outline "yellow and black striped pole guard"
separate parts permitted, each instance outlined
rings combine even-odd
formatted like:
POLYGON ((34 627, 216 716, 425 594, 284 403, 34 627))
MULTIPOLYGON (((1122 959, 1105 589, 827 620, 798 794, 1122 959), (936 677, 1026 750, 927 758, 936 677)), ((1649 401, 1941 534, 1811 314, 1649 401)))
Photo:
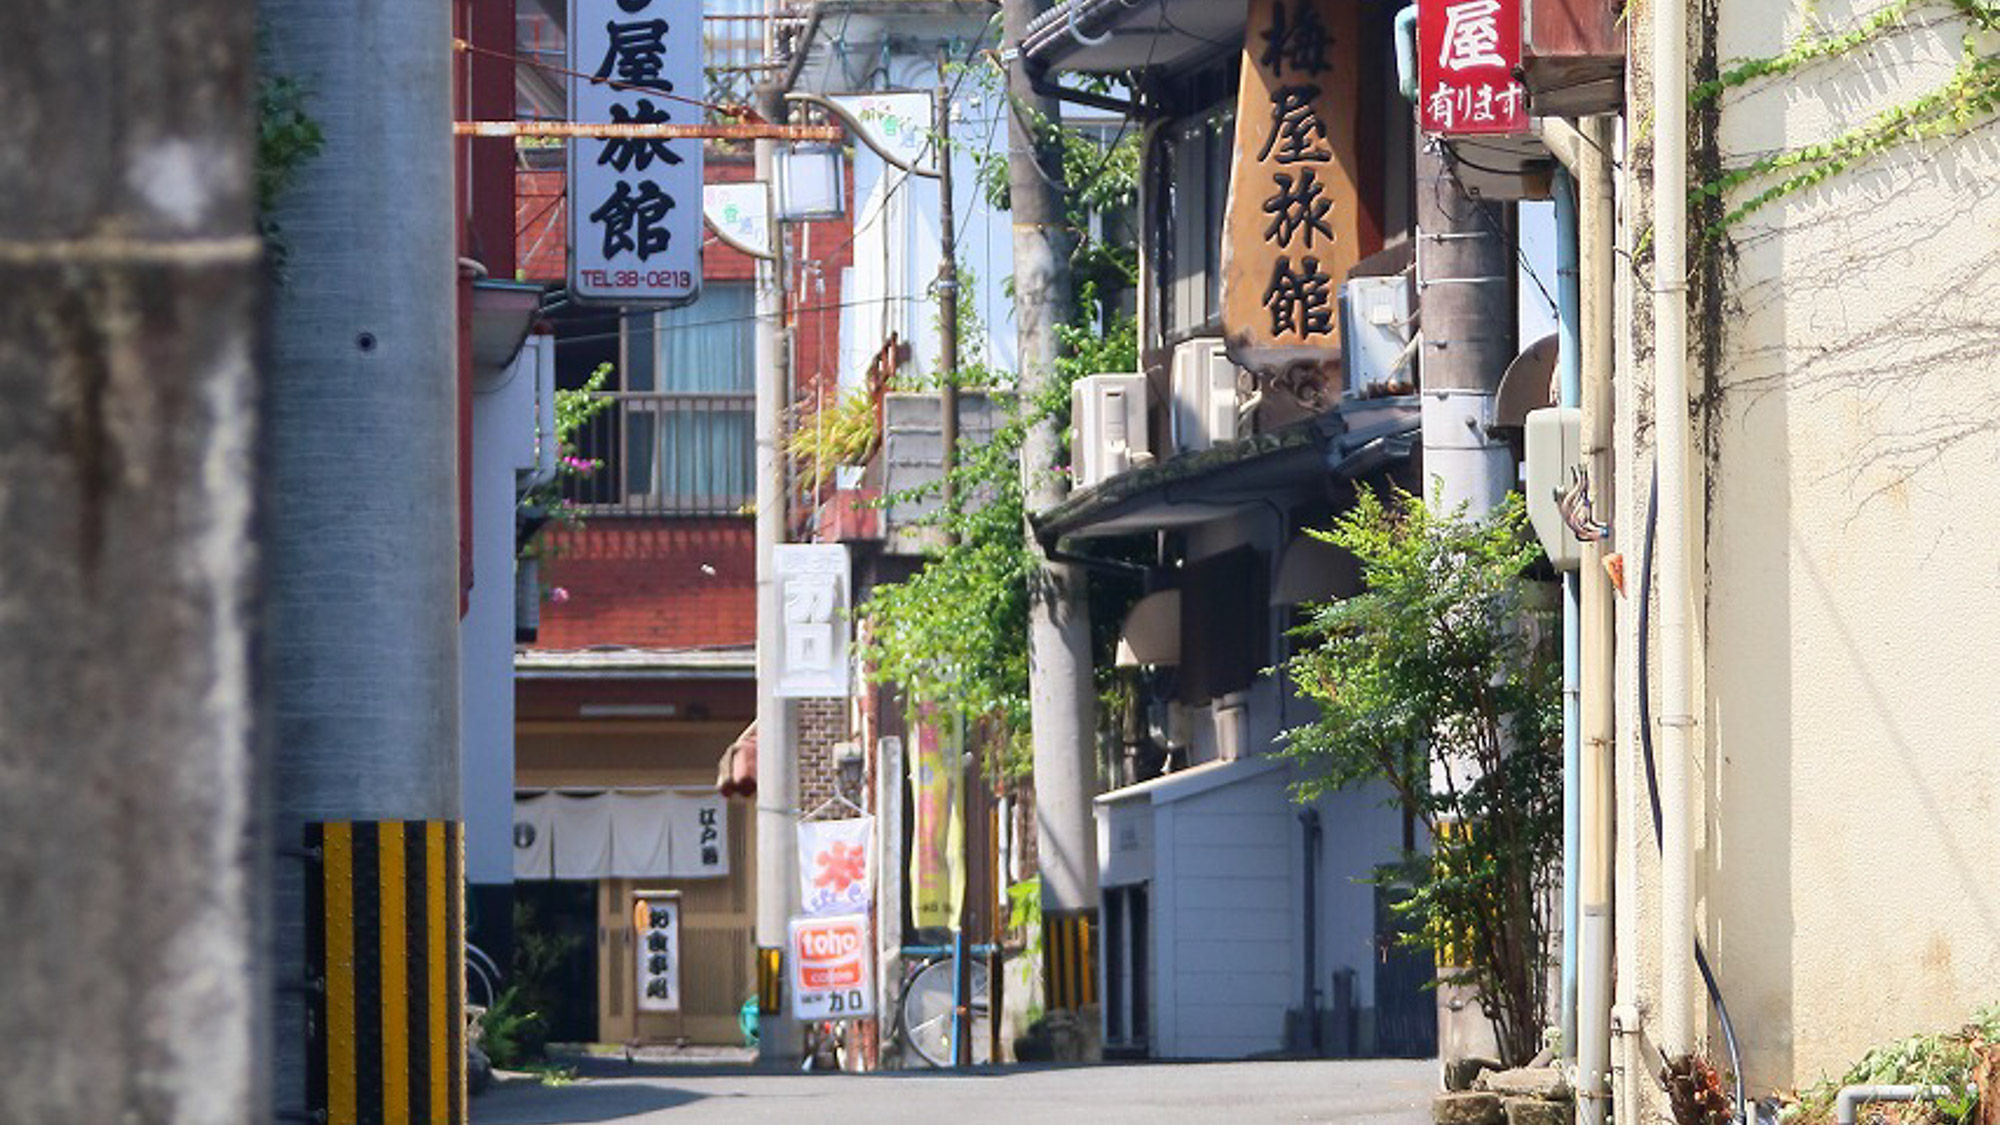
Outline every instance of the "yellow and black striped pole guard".
POLYGON ((1076 1011, 1097 1002, 1094 944, 1096 912, 1087 910, 1048 913, 1044 918, 1045 962, 1048 1009, 1076 1011))
POLYGON ((455 821, 351 821, 308 824, 305 843, 318 857, 308 881, 308 949, 310 969, 319 985, 310 1004, 308 1094, 316 1119, 331 1125, 465 1125, 466 1113, 462 827, 455 821))

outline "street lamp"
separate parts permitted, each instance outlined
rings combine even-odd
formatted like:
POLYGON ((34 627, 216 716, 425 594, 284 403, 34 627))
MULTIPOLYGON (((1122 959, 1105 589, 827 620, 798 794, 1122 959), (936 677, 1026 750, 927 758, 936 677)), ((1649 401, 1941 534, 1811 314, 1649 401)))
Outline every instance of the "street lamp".
POLYGON ((842 795, 858 805, 865 763, 860 744, 853 742, 842 742, 835 745, 834 753, 839 789, 842 795))

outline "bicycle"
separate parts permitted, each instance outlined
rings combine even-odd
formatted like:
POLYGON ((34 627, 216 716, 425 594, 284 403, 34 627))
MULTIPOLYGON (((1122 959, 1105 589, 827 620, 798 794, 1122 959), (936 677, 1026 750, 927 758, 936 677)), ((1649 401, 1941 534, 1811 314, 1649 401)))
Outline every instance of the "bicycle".
MULTIPOLYGON (((948 1067, 955 1064, 952 1040, 954 1001, 957 991, 956 963, 952 946, 904 946, 905 971, 895 1010, 895 1037, 929 1067, 948 1067)), ((995 950, 990 944, 965 946, 965 956, 973 958, 968 967, 968 1029, 973 1065, 991 1063, 989 983, 985 958, 995 950)))
POLYGON ((847 1036, 848 1020, 813 1020, 802 1025, 803 1043, 801 1070, 805 1072, 822 1071, 842 1071, 847 1069, 847 1036))
POLYGON ((484 1008, 491 1008, 499 997, 502 974, 492 958, 476 945, 468 941, 464 944, 467 979, 464 996, 467 1004, 484 1008))

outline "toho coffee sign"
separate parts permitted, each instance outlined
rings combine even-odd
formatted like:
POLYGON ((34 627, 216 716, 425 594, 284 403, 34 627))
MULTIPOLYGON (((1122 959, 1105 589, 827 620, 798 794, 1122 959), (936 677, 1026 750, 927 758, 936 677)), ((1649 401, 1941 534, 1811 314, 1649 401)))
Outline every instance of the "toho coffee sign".
POLYGON ((791 995, 794 1018, 802 1020, 838 1019, 870 1015, 873 1011, 873 985, 868 943, 868 917, 864 914, 815 918, 797 917, 790 924, 791 995))
POLYGON ((1522 18, 1520 0, 1419 0, 1419 114, 1422 130, 1432 135, 1516 135, 1530 130, 1525 91, 1515 76, 1522 62, 1522 18))

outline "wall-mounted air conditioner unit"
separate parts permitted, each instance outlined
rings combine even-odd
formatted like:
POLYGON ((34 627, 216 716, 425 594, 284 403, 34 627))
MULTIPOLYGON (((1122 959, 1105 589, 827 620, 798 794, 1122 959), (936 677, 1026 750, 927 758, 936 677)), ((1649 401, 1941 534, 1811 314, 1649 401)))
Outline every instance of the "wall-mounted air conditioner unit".
POLYGON ((1089 488, 1152 459, 1148 443, 1146 379, 1140 374, 1091 374, 1075 383, 1072 390, 1072 422, 1075 430, 1072 466, 1075 488, 1089 488))
POLYGON ((1238 397, 1238 369, 1229 359, 1219 338, 1201 338, 1177 344, 1172 357, 1170 376, 1172 398, 1171 434, 1176 454, 1198 451, 1243 437, 1248 411, 1238 397))

